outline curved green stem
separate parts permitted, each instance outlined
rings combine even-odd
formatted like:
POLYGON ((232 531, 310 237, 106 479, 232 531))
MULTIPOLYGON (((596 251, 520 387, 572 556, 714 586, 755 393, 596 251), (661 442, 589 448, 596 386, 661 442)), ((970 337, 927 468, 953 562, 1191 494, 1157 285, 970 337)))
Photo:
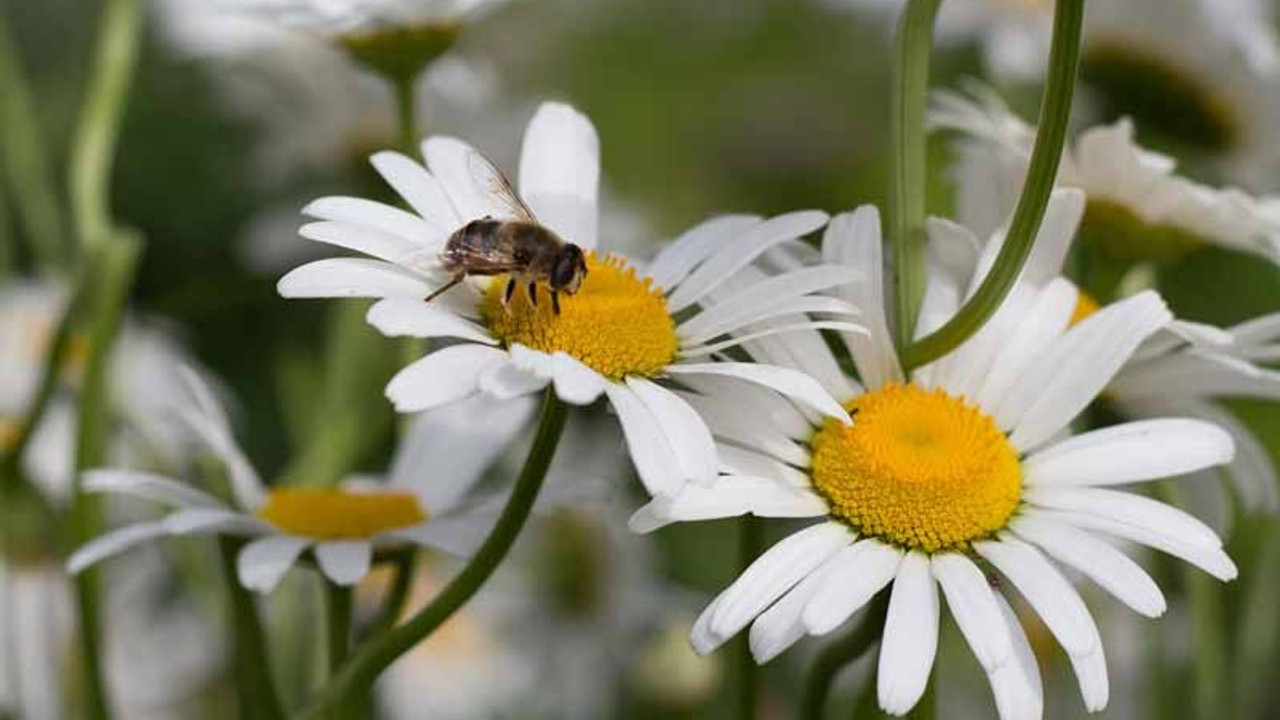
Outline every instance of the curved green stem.
POLYGON ((1038 132, 1023 188, 1004 243, 993 267, 978 289, 954 317, 932 334, 909 346, 902 355, 902 363, 907 370, 927 364, 945 355, 973 335, 994 314, 1016 282, 1031 251, 1052 191, 1064 146, 1077 69, 1085 0, 1057 0, 1048 72, 1041 109, 1038 132))
POLYGON ((224 585, 228 595, 228 610, 234 633, 233 658, 230 666, 234 674, 239 703, 239 716, 245 720, 282 720, 283 714, 266 649, 265 635, 253 597, 239 582, 236 565, 236 559, 244 541, 229 537, 219 538, 219 546, 224 585))
POLYGON ((901 18, 898 31, 892 89, 890 126, 892 151, 889 237, 893 247, 896 336, 900 354, 913 339, 917 313, 923 298, 926 278, 924 260, 927 169, 927 139, 925 123, 931 52, 935 18, 942 0, 909 0, 901 18))
MULTIPOLYGON (((327 623, 327 662, 330 676, 336 673, 347 658, 351 648, 352 632, 353 597, 352 588, 339 586, 325 579, 327 623)), ((341 704, 333 714, 334 720, 346 720, 355 716, 353 709, 359 706, 359 698, 352 698, 349 702, 341 704)))
MULTIPOLYGON (((738 656, 737 698, 738 716, 741 720, 756 720, 758 712, 760 670, 752 654, 748 640, 745 636, 739 639, 738 656)), ((764 546, 764 526, 756 516, 746 515, 739 522, 739 574, 745 571, 759 556, 764 546)))
POLYGON ((397 118, 398 144, 402 152, 411 156, 416 154, 415 147, 417 140, 417 129, 415 91, 416 81, 419 76, 408 76, 397 78, 392 84, 395 95, 397 118))
POLYGON ((315 700, 295 716, 295 720, 323 720, 339 708, 370 689, 380 673, 444 623, 475 594, 507 555, 530 514, 553 457, 568 416, 568 407, 555 396, 553 388, 547 388, 541 419, 532 447, 503 512, 484 543, 464 568, 432 602, 405 622, 370 639, 332 679, 315 700))
POLYGON ((852 630, 843 637, 825 646, 815 660, 808 676, 798 715, 799 720, 821 720, 834 680, 840 671, 863 656, 879 641, 883 630, 888 601, 888 593, 881 593, 852 630))
POLYGON ((416 571, 417 553, 411 549, 401 552, 389 561, 395 564, 395 576, 391 587, 388 592, 379 615, 369 626, 366 635, 371 637, 395 625, 403 613, 410 596, 416 571))
POLYGON ((77 128, 71 160, 71 203, 76 232, 83 249, 106 241, 111 233, 109 203, 109 182, 122 119, 136 61, 141 20, 140 0, 109 0, 103 9, 102 26, 90 88, 77 128))

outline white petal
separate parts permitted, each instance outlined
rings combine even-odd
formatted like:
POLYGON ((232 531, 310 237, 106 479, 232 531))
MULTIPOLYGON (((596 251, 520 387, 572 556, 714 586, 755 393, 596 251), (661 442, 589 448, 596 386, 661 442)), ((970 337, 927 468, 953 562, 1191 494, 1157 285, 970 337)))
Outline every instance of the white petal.
POLYGON ((862 311, 865 324, 870 332, 869 336, 856 335, 845 338, 863 384, 870 389, 878 389, 886 383, 903 378, 888 325, 883 282, 882 236, 878 211, 874 206, 866 205, 851 213, 844 213, 832 219, 821 243, 824 262, 864 268, 867 276, 865 281, 843 289, 846 298, 862 311))
POLYGON ((1042 354, 1033 367, 1010 390, 996 413, 1002 427, 1013 429, 1009 440, 1020 450, 1032 449, 1057 433, 1096 397, 1138 345, 1172 318, 1160 297, 1152 292, 1144 292, 1104 308, 1071 329, 1042 354))
POLYGON ((1087 576, 1122 602, 1146 617, 1158 617, 1164 613, 1167 606, 1161 590, 1143 569, 1117 549, 1085 532, 1047 518, 1023 515, 1012 520, 1011 528, 1016 535, 1040 547, 1053 558, 1087 576))
MULTIPOLYGON (((434 227, 419 217, 394 206, 361 198, 332 196, 317 199, 306 206, 301 212, 312 217, 354 229, 364 228, 406 243, 405 247, 419 246, 429 240, 439 236, 441 228, 434 227)), ((334 241, 320 238, 310 238, 328 242, 334 241)), ((304 233, 303 237, 312 237, 304 233)))
POLYGON ((504 203, 490 200, 491 188, 479 185, 488 179, 477 178, 473 170, 473 156, 479 153, 471 146, 456 138, 445 136, 432 136, 422 143, 422 149, 429 171, 440 184, 461 223, 486 217, 501 219, 513 219, 509 208, 504 203))
MULTIPOLYGON (((756 282, 722 298, 717 298, 715 303, 680 325, 678 331, 682 339, 690 344, 701 343, 761 318, 776 304, 784 300, 800 298, 811 293, 841 285, 857 279, 859 270, 845 266, 831 265, 819 265, 775 276, 756 282)), ((825 300, 828 311, 857 312, 856 307, 837 298, 804 298, 810 300, 825 300)))
POLYGON ((999 607, 1012 644, 1014 660, 987 673, 994 694, 1000 720, 1041 720, 1043 716, 1043 688, 1037 660, 1032 650, 1026 634, 1013 610, 1002 595, 995 593, 995 598, 999 607))
POLYGON ((369 571, 372 555, 372 546, 368 541, 362 540, 323 542, 315 545, 314 551, 321 570, 335 584, 346 586, 357 584, 369 571))
POLYGON ((388 535, 459 558, 469 558, 475 553, 487 538, 502 507, 494 503, 483 503, 476 506, 454 514, 442 516, 433 516, 427 521, 419 525, 389 532, 388 535))
POLYGON ((839 523, 824 522, 794 533, 776 544, 749 566, 742 574, 717 600, 717 610, 711 619, 710 630, 717 636, 727 638, 733 636, 770 605, 838 551, 849 544, 851 538, 848 529, 839 523))
POLYGON ((865 539, 841 550, 832 560, 833 565, 823 585, 818 589, 803 611, 802 619, 809 633, 815 635, 823 635, 835 629, 861 608, 895 578, 904 554, 900 550, 872 539, 865 539))
POLYGON ((1027 320, 1019 323, 997 354, 987 373, 977 397, 978 407, 996 409, 1010 388, 1044 350, 1067 329, 1078 299, 1078 291, 1069 281, 1059 278, 1050 282, 1038 295, 1026 315, 1027 320))
POLYGON ((644 507, 633 516, 630 526, 634 532, 647 533, 676 522, 718 519, 750 514, 760 517, 808 518, 826 515, 828 511, 827 503, 812 491, 792 486, 783 481, 765 478, 737 476, 719 476, 705 485, 687 484, 673 497, 659 497, 644 507))
POLYGON ((464 224, 454 211, 443 189, 434 177, 415 161, 399 153, 388 151, 374 153, 370 161, 377 171, 420 216, 438 230, 449 232, 464 224))
POLYGON ((70 574, 77 574, 98 562, 118 554, 146 541, 167 535, 167 532, 161 523, 141 523, 127 526, 105 533, 79 548, 67 561, 67 569, 70 574))
POLYGON ((390 262, 397 263, 402 259, 420 253, 425 247, 439 251, 439 247, 444 238, 438 235, 423 236, 416 240, 410 240, 375 229, 332 221, 320 221, 306 224, 299 229, 299 235, 307 239, 363 253, 372 257, 390 262))
POLYGON ((666 245, 649 266, 647 274, 653 279, 655 287, 669 290, 681 281, 700 263, 730 242, 735 240, 747 230, 761 222, 761 217, 752 215, 726 215, 712 218, 694 227, 666 245))
POLYGON ((550 379, 522 369, 512 359, 505 362, 491 363, 478 379, 479 389, 484 393, 498 400, 507 400, 536 392, 546 387, 550 379))
POLYGON ((807 234, 821 227, 827 220, 827 215, 819 211, 801 211, 771 218, 749 229, 731 245, 722 249, 686 277, 682 283, 667 297, 670 312, 675 313, 692 304, 719 286, 733 274, 752 262, 767 250, 781 243, 807 234))
POLYGON ((1094 513, 1038 510, 1030 508, 1022 512, 1029 517, 1045 517, 1076 527, 1102 532, 1157 549, 1181 559, 1224 581, 1235 579, 1239 570, 1221 547, 1170 536, 1159 531, 1101 516, 1094 513))
POLYGON ((817 381, 801 372, 787 368, 736 362, 718 362, 720 363, 676 364, 668 367, 666 372, 676 375, 696 375, 701 374, 720 375, 737 378, 769 388, 807 407, 840 420, 846 424, 850 422, 848 414, 840 404, 817 381))
POLYGON ((187 508, 170 514, 163 519, 162 524, 167 532, 174 535, 224 533, 237 535, 256 534, 273 531, 269 525, 253 516, 218 508, 187 508))
POLYGON ((82 487, 85 491, 120 494, 143 500, 179 506, 212 507, 224 507, 221 502, 209 494, 173 479, 138 471, 122 470, 91 470, 83 474, 82 487))
POLYGON ((433 519, 455 507, 507 448, 530 424, 536 409, 534 398, 522 397, 506 402, 477 394, 438 412, 424 413, 416 417, 399 443, 391 465, 390 484, 394 487, 408 489, 419 495, 421 502, 433 519))
POLYGON ((1098 712, 1106 708, 1109 700, 1109 683, 1103 646, 1099 643, 1092 652, 1082 656, 1069 656, 1070 661, 1078 682, 1086 708, 1090 712, 1098 712))
POLYGON ((1198 420, 1171 418, 1132 422, 1088 432, 1071 438, 1032 455, 1022 463, 1027 484, 1045 486, 1110 485, 1173 477, 1229 462, 1233 456, 1234 446, 1231 436, 1216 425, 1198 420))
POLYGON ((399 412, 416 412, 440 406, 468 397, 478 390, 478 379, 490 363, 504 360, 506 355, 503 351, 483 345, 461 344, 433 352, 400 370, 387 385, 386 394, 399 412))
POLYGON ((599 398, 608 382, 604 376, 575 358, 563 352, 557 352, 552 355, 553 381, 557 396, 566 402, 576 405, 589 405, 599 398))
POLYGON ((691 644, 696 653, 704 656, 709 654, 726 641, 728 638, 719 636, 711 631, 711 620, 714 616, 721 600, 723 593, 710 603, 697 618, 691 630, 691 644))
POLYGON ((894 582, 885 624, 877 674, 877 690, 880 706, 892 715, 903 715, 914 707, 926 690, 937 649, 939 618, 939 598, 927 555, 913 551, 903 558, 894 582))
POLYGON ((394 297, 381 299, 369 309, 366 318, 371 325, 388 337, 408 337, 429 338, 440 337, 457 338, 488 345, 496 345, 497 341, 481 326, 460 317, 441 306, 425 303, 416 298, 394 297))
POLYGON ((196 401, 196 408, 181 408, 177 414, 205 444, 224 464, 229 474, 235 499, 242 509, 254 511, 265 501, 266 489, 260 477, 235 440, 225 414, 217 404, 212 391, 198 372, 180 372, 180 379, 189 393, 196 401))
POLYGON ((683 474, 664 433, 649 410, 630 388, 622 384, 608 383, 605 388, 610 404, 618 414, 630 455, 640 479, 650 494, 657 496, 673 496, 684 486, 683 474))
POLYGON ((942 552, 931 557, 931 570, 942 588, 952 615, 977 659, 988 672, 1006 663, 1013 651, 1007 628, 993 591, 984 573, 968 558, 958 553, 942 552))
POLYGON ((826 585, 831 572, 839 566, 843 551, 830 558, 757 618, 750 628, 749 643, 752 654, 758 664, 768 663, 804 636, 808 629, 803 621, 803 611, 815 594, 826 585))
POLYGON ((1149 529, 1164 535, 1184 541, 1209 546, 1221 546, 1221 541, 1211 528, 1191 515, 1164 503, 1132 493, 1105 489, 1087 488, 1065 488, 1035 487, 1024 491, 1024 501, 1037 506, 1059 510, 1087 513, 1111 519, 1119 522, 1149 529))
POLYGON ((647 408, 666 437, 685 478, 697 482, 709 482, 716 477, 718 464, 715 444, 710 431, 702 419, 690 405, 672 392, 642 378, 632 377, 625 382, 647 408))
POLYGON ((237 557, 237 570, 240 583, 246 588, 261 592, 270 592, 289 570, 302 552, 309 544, 307 540, 285 535, 272 535, 252 541, 243 548, 237 557))
POLYGON ((538 221, 558 233, 562 238, 587 250, 594 249, 597 243, 598 209, 597 198, 600 169, 600 150, 598 136, 590 120, 576 109, 562 103, 543 103, 530 122, 525 133, 520 161, 519 192, 534 212, 538 221))
POLYGON ((433 288, 413 273, 388 262, 363 258, 329 258, 308 263, 293 270, 278 281, 277 292, 285 298, 366 297, 376 298, 400 296, 422 298, 431 293, 433 288))
POLYGON ((1025 280, 1036 285, 1043 285, 1062 274, 1065 260, 1085 211, 1086 197, 1084 192, 1076 188, 1058 188, 1052 193, 1030 254, 1024 267, 1023 274, 1025 280))
POLYGON ((981 541, 974 544, 974 549, 1010 580, 1037 612, 1058 641, 1069 654, 1083 656, 1093 651, 1098 643, 1096 628, 1082 600, 1066 579, 1035 549, 1019 540, 1003 536, 997 541, 981 541))

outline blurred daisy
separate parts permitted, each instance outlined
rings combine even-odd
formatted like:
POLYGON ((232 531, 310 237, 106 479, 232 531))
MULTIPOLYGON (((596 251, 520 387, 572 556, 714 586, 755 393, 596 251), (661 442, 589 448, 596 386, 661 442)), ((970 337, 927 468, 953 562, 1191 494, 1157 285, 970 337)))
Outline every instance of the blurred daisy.
MULTIPOLYGON (((376 550, 389 547, 422 546, 462 555, 471 553, 482 538, 494 513, 488 505, 462 502, 468 487, 457 481, 465 474, 434 473, 427 479, 419 477, 422 465, 398 460, 389 483, 372 483, 353 478, 341 488, 265 487, 233 439, 225 413, 210 390, 193 373, 185 375, 192 404, 179 414, 184 424, 227 468, 235 501, 234 507, 181 481, 129 470, 100 470, 87 473, 83 483, 86 490, 147 500, 167 506, 173 510, 158 520, 129 525, 106 534, 82 547, 67 562, 73 573, 144 542, 164 536, 215 534, 241 536, 250 539, 237 558, 238 579, 246 588, 269 592, 308 550, 324 576, 338 585, 354 585, 368 573, 376 550)), ((412 434, 405 442, 402 457, 414 457, 416 438, 412 434)), ((441 460, 443 471, 450 462, 441 460)))
POLYGON ((371 162, 415 212, 353 197, 324 197, 303 210, 319 220, 300 229, 303 237, 370 255, 374 258, 332 258, 307 264, 289 273, 279 283, 280 294, 289 298, 358 296, 383 298, 369 311, 369 321, 386 335, 457 339, 463 341, 432 353, 402 370, 387 386, 387 395, 401 412, 427 411, 482 392, 500 400, 535 393, 551 383, 561 400, 585 406, 605 394, 618 415, 639 474, 651 494, 671 494, 687 480, 708 480, 715 476, 715 449, 707 427, 688 404, 656 381, 711 376, 730 377, 776 389, 818 412, 844 415, 836 402, 812 380, 794 370, 748 363, 702 361, 743 341, 717 339, 768 317, 794 321, 765 334, 818 326, 861 332, 843 319, 811 322, 803 313, 821 312, 845 318, 857 312, 848 302, 810 294, 849 281, 854 271, 846 267, 824 266, 780 275, 741 291, 714 312, 697 312, 697 304, 764 253, 822 227, 828 216, 818 211, 796 212, 766 220, 753 216, 725 216, 706 222, 673 241, 646 270, 628 259, 597 246, 599 142, 590 120, 566 105, 544 104, 525 133, 520 168, 520 192, 540 223, 584 250, 587 275, 576 293, 563 299, 557 313, 545 286, 509 297, 507 277, 469 278, 428 305, 421 301, 453 279, 441 266, 440 253, 448 237, 474 219, 512 217, 509 204, 488 193, 474 172, 479 157, 471 147, 452 137, 431 137, 422 145, 428 168, 390 151, 374 155, 371 162))
MULTIPOLYGON (((1089 200, 1080 232, 1084 242, 1093 244, 1101 253, 1125 261, 1170 261, 1205 243, 1259 254, 1275 262, 1280 260, 1280 224, 1268 211, 1264 202, 1236 188, 1217 189, 1178 175, 1174 159, 1144 148, 1135 142, 1133 124, 1125 118, 1112 125, 1097 126, 1080 133, 1063 156, 1058 185, 1084 190, 1089 200)), ((1018 196, 1034 139, 1034 129, 1012 114, 996 94, 975 84, 968 95, 945 91, 937 94, 930 120, 934 127, 962 132, 961 161, 957 174, 961 221, 979 233, 991 233, 1009 215, 1018 196)))
MULTIPOLYGON (((880 277, 849 290, 851 300, 868 310, 872 337, 846 336, 861 381, 838 375, 838 364, 822 340, 788 347, 791 361, 820 379, 845 403, 851 424, 829 419, 814 424, 776 396, 713 394, 691 400, 725 422, 723 462, 729 470, 710 486, 688 486, 677 498, 657 499, 633 517, 633 527, 647 531, 668 523, 742 515, 821 519, 769 549, 702 613, 692 635, 696 648, 709 653, 751 623, 750 644, 757 661, 766 662, 804 636, 831 633, 883 589, 892 587, 876 676, 880 707, 897 716, 911 710, 925 690, 937 650, 941 590, 962 633, 989 677, 1001 718, 1040 718, 1044 706, 1039 671, 1023 630, 1004 597, 1006 581, 1036 611, 1068 654, 1089 711, 1101 710, 1109 699, 1108 678, 1101 637, 1085 603, 1051 558, 1087 577, 1144 616, 1164 613, 1165 599, 1147 573, 1103 538, 1121 538, 1166 551, 1226 580, 1235 577, 1236 569, 1211 529, 1176 508, 1107 487, 1179 475, 1226 463, 1234 453, 1229 433, 1195 419, 1167 418, 1107 427, 1063 439, 1073 419, 1093 401, 1136 348, 1172 320, 1161 299, 1150 291, 1114 304, 1067 328, 1077 300, 1075 289, 1056 277, 1084 205, 1079 191, 1057 192, 1020 283, 990 321, 962 347, 907 377, 898 365, 887 330, 880 277)), ((833 220, 823 241, 824 257, 871 268, 881 268, 881 237, 877 212, 869 207, 833 220)), ((926 334, 952 315, 966 293, 940 270, 931 273, 919 330, 926 334)), ((957 242, 957 226, 936 219, 929 224, 932 242, 943 249, 957 242)), ((775 360, 775 348, 749 346, 756 357, 775 360)))

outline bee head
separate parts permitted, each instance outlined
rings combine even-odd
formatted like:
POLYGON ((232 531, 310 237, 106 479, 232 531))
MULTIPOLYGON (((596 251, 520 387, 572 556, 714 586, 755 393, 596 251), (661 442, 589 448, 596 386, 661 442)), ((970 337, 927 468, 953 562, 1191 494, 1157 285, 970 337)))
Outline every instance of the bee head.
POLYGON ((549 283, 552 289, 571 295, 576 293, 587 273, 587 267, 582 250, 576 245, 570 243, 564 245, 557 258, 550 274, 549 283))

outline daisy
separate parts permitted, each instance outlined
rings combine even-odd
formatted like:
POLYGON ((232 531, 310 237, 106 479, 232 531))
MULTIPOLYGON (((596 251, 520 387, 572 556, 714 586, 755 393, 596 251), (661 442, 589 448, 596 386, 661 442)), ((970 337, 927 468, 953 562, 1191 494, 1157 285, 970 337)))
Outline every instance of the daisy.
MULTIPOLYGON (((925 691, 936 651, 942 597, 989 678, 1001 718, 1040 718, 1044 701, 1036 661, 1005 596, 1016 588, 1069 655, 1089 711, 1108 704, 1108 678, 1101 637, 1085 604, 1058 565, 1080 572, 1141 614, 1154 618, 1165 611, 1165 599, 1145 572, 1106 540, 1119 537, 1165 551, 1226 580, 1237 574, 1213 530, 1178 509, 1109 487, 1194 472, 1232 459, 1231 436, 1213 424, 1193 419, 1165 418, 1113 426, 1068 437, 1069 426, 1141 343, 1172 320, 1160 297, 1150 291, 1109 306, 1067 329, 1077 298, 1073 286, 1055 279, 1085 202, 1078 191, 1058 191, 1050 204, 1039 239, 1018 285, 994 317, 971 339, 944 357, 908 375, 899 366, 887 332, 880 277, 847 291, 869 316, 870 337, 846 336, 860 378, 836 377, 836 361, 822 340, 791 346, 791 361, 815 374, 843 401, 852 422, 810 421, 774 395, 689 394, 711 417, 723 418, 723 474, 710 486, 690 485, 677 497, 655 499, 632 519, 636 530, 647 531, 671 522, 743 515, 818 519, 768 550, 704 611, 692 632, 695 648, 708 653, 749 625, 751 650, 760 663, 773 658, 802 637, 830 633, 887 587, 890 594, 877 671, 879 705, 894 715, 909 711, 925 691)), ((871 268, 881 267, 881 235, 874 207, 834 218, 823 241, 823 256, 871 268)), ((940 265, 931 275, 921 316, 921 334, 940 326, 966 294, 940 265)), ((935 250, 965 241, 958 225, 933 219, 929 230, 935 250)), ((752 346, 753 355, 778 361, 776 348, 752 346)))
POLYGON ((538 288, 539 303, 522 291, 504 304, 505 277, 471 278, 427 304, 421 301, 452 279, 439 262, 446 239, 473 219, 511 217, 510 204, 488 195, 474 174, 479 155, 467 144, 450 137, 431 137, 422 144, 427 167, 390 151, 374 155, 371 162, 414 212, 359 198, 327 196, 310 204, 303 212, 319 220, 300 229, 303 237, 365 253, 374 258, 332 258, 307 264, 289 273, 279 283, 280 294, 289 298, 354 296, 382 298, 369 312, 369 321, 386 335, 457 339, 405 368, 387 385, 387 395, 401 412, 424 411, 481 393, 500 400, 534 393, 551 384, 560 400, 586 406, 605 394, 620 420, 639 476, 652 494, 672 494, 687 480, 709 480, 715 476, 715 449, 708 429, 689 404, 658 382, 710 376, 732 378, 779 390, 816 412, 844 415, 836 402, 812 380, 795 370, 741 362, 708 362, 712 356, 742 342, 717 339, 766 318, 789 321, 766 334, 809 327, 839 328, 855 334, 861 328, 843 320, 857 311, 845 301, 810 294, 850 281, 854 270, 830 264, 786 273, 741 290, 715 311, 699 311, 697 304, 761 255, 820 228, 828 218, 822 211, 795 212, 769 219, 739 215, 718 217, 690 230, 667 247, 647 268, 597 246, 598 139, 589 119, 564 104, 543 104, 524 135, 519 181, 521 195, 540 223, 583 250, 588 273, 577 293, 563 298, 556 314, 546 288, 538 288), (809 321, 806 312, 834 315, 838 320, 809 321))
POLYGON ((419 545, 463 556, 475 551, 496 514, 492 503, 466 503, 464 496, 475 476, 455 469, 466 459, 443 460, 424 466, 416 448, 422 441, 420 427, 411 432, 395 462, 389 483, 370 483, 354 477, 340 488, 266 487, 234 441, 223 408, 195 374, 185 374, 192 404, 179 414, 184 424, 225 466, 231 481, 234 505, 227 504, 205 492, 175 479, 127 470, 98 470, 85 473, 85 490, 152 501, 172 509, 159 520, 128 525, 105 534, 78 550, 67 563, 73 573, 139 544, 159 537, 205 534, 233 535, 249 539, 237 558, 238 579, 246 588, 269 593, 306 551, 313 555, 321 573, 336 585, 354 585, 368 573, 377 549, 419 545))
MULTIPOLYGON (((1178 174, 1175 160, 1136 144, 1133 122, 1125 118, 1113 124, 1092 127, 1080 133, 1064 154, 1057 185, 1083 190, 1089 199, 1081 231, 1082 239, 1108 256, 1124 261, 1170 261, 1205 243, 1255 253, 1276 262, 1280 257, 1280 226, 1263 201, 1237 188, 1216 189, 1178 174)), ((1016 202, 1034 139, 1034 130, 1011 112, 996 94, 975 84, 968 95, 951 92, 937 93, 931 117, 933 127, 963 132, 958 182, 961 223, 983 233, 994 231, 1016 202)))

